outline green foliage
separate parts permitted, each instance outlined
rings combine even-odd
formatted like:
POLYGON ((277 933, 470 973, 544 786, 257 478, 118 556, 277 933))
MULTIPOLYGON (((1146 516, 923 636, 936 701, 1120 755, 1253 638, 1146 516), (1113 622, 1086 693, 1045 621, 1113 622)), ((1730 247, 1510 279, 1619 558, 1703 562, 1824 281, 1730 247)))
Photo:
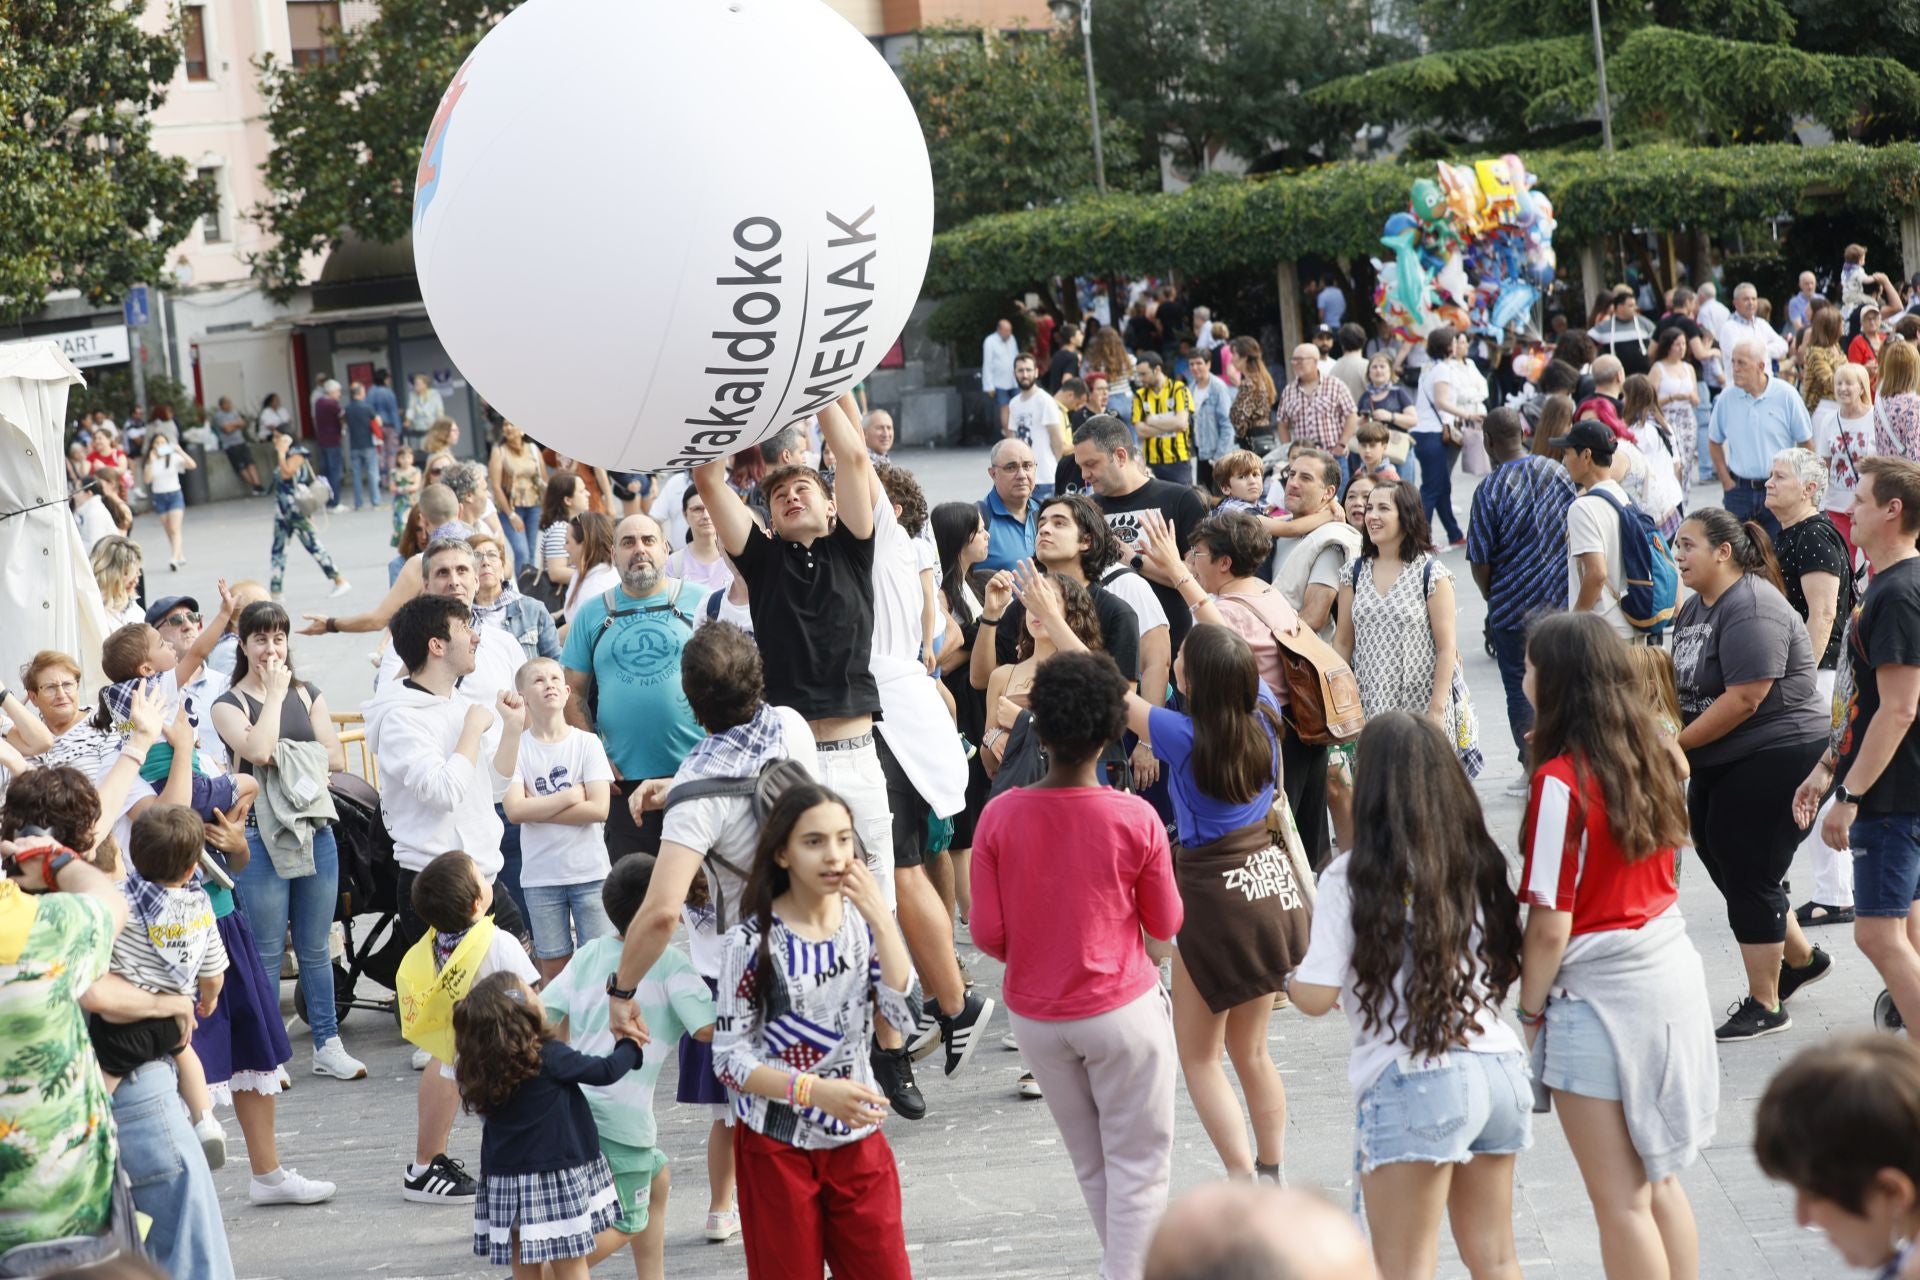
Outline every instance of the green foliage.
POLYGON ((961 363, 971 365, 983 339, 994 330, 998 320, 1005 319, 1012 321, 1016 338, 1022 349, 1030 349, 1035 336, 1032 316, 1014 307, 1011 292, 989 290, 956 294, 941 300, 927 316, 927 329, 930 339, 949 346, 962 357, 961 363))
MULTIPOLYGON (((68 399, 68 416, 71 421, 96 410, 106 410, 116 423, 124 423, 136 403, 128 366, 117 365, 85 371, 86 386, 71 389, 68 399)), ((175 418, 183 429, 202 425, 206 416, 186 386, 166 374, 149 369, 145 376, 148 407, 172 405, 175 418)))
MULTIPOLYGON (((923 32, 920 47, 905 58, 900 76, 927 139, 936 201, 936 225, 945 228, 980 215, 1046 205, 1096 189, 1084 68, 1077 46, 1043 32, 1003 37, 953 27, 923 32)), ((1155 176, 1140 163, 1138 141, 1127 122, 1114 117, 1110 103, 1102 113, 1107 182, 1116 190, 1146 190, 1155 176)))
POLYGON ((1413 51, 1404 39, 1376 29, 1365 0, 1097 0, 1093 38, 1099 84, 1147 146, 1146 162, 1157 172, 1160 146, 1165 145, 1183 174, 1201 173, 1210 150, 1222 148, 1256 161, 1278 146, 1292 160, 1322 159, 1341 149, 1349 121, 1313 107, 1300 96, 1305 89, 1413 51))
POLYGON ((211 205, 184 161, 153 151, 151 113, 161 102, 181 56, 173 34, 148 34, 139 27, 140 8, 105 0, 0 0, 0 173, 5 175, 6 211, 0 222, 0 319, 17 320, 39 311, 50 291, 75 288, 93 305, 112 302, 134 284, 161 276, 169 249, 186 236, 211 205))
POLYGON ((251 261, 256 277, 281 301, 303 282, 303 258, 333 248, 348 231, 380 243, 394 243, 410 230, 413 191, 422 144, 444 89, 483 34, 517 5, 517 0, 383 0, 375 20, 332 37, 338 58, 299 70, 266 57, 258 63, 273 147, 263 171, 269 197, 251 215, 275 238, 272 246, 251 261))
MULTIPOLYGON (((1292 176, 1257 178, 1234 184, 1207 184, 1176 195, 1114 196, 1025 213, 984 218, 936 237, 925 291, 935 295, 971 290, 1016 291, 1055 276, 1158 271, 1171 261, 1194 275, 1262 268, 1311 254, 1364 256, 1384 253, 1377 240, 1386 217, 1407 207, 1409 182, 1432 173, 1431 165, 1337 164, 1292 176)), ((1875 148, 1846 144, 1807 148, 1790 145, 1708 148, 1649 145, 1608 156, 1597 152, 1528 152, 1524 159, 1555 206, 1560 250, 1632 227, 1720 230, 1780 214, 1845 210, 1858 220, 1886 221, 1895 209, 1920 202, 1920 145, 1904 143, 1875 148)))
POLYGON ((1450 129, 1505 138, 1541 125, 1559 123, 1583 110, 1592 111, 1596 93, 1590 36, 1563 36, 1498 45, 1491 48, 1434 53, 1325 83, 1305 95, 1312 106, 1358 115, 1374 123, 1422 122, 1450 129))

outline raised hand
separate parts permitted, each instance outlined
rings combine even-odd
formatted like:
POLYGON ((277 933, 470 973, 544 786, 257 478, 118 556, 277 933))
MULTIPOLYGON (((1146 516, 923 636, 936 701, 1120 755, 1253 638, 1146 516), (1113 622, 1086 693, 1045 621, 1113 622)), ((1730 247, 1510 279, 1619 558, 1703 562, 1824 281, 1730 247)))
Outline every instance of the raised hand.
POLYGON ((987 615, 997 617, 1009 606, 1014 596, 1015 579, 1012 571, 1002 570, 993 575, 986 584, 983 606, 987 615))

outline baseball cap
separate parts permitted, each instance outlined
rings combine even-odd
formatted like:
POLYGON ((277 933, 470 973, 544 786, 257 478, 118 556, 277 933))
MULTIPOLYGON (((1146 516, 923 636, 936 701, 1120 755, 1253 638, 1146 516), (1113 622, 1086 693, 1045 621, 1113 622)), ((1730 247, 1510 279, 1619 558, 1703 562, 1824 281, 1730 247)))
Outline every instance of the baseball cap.
POLYGON ((1872 311, 1878 314, 1882 312, 1882 306, 1876 301, 1869 299, 1862 302, 1859 309, 1862 314, 1868 311, 1872 311))
POLYGON ((1335 336, 1337 332, 1333 325, 1322 323, 1316 326, 1315 332, 1316 336, 1323 335, 1335 336))
POLYGON ((175 595, 161 598, 149 606, 145 614, 145 620, 148 625, 156 626, 172 611, 183 606, 196 613, 201 610, 196 598, 184 595, 175 595))
POLYGON ((1583 420, 1573 424, 1567 434, 1550 439, 1549 445, 1556 452, 1570 449, 1591 451, 1597 461, 1606 461, 1612 458, 1615 446, 1613 433, 1602 423, 1596 420, 1583 420))

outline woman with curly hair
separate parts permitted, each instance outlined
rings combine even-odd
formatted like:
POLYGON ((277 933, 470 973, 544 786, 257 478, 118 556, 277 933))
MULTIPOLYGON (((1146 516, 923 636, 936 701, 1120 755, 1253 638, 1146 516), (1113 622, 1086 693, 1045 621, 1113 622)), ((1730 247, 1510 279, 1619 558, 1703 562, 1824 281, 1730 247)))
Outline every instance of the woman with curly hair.
POLYGON ((1522 901, 1527 905, 1518 1014, 1531 1048, 1536 1079, 1548 1088, 1597 1215, 1605 1274, 1611 1280, 1693 1277, 1699 1272, 1699 1233, 1678 1175, 1712 1137, 1719 1098, 1718 1068, 1704 970, 1677 905, 1674 848, 1688 839, 1687 800, 1624 645, 1606 622, 1590 613, 1565 613, 1542 619, 1530 633, 1523 690, 1538 712, 1531 739, 1531 784, 1523 831, 1522 901))
POLYGON ((1108 398, 1104 406, 1095 406, 1127 422, 1131 422, 1133 360, 1129 357, 1119 330, 1109 326, 1101 329, 1094 337, 1086 358, 1089 374, 1098 373, 1107 378, 1108 398))
POLYGON ((1442 1211, 1448 1212, 1459 1253, 1476 1280, 1520 1276, 1512 1225, 1512 1184, 1517 1153, 1530 1146, 1530 1092, 1521 1042, 1499 1011, 1520 970, 1521 927, 1504 855, 1489 832, 1471 784, 1452 762, 1452 747, 1434 724, 1402 709, 1372 719, 1363 733, 1353 802, 1354 846, 1321 873, 1310 949, 1288 986, 1296 1008, 1318 1017, 1340 1002, 1352 1030, 1349 1076, 1358 1103, 1361 1180, 1377 1263, 1388 1280, 1434 1275, 1442 1211))

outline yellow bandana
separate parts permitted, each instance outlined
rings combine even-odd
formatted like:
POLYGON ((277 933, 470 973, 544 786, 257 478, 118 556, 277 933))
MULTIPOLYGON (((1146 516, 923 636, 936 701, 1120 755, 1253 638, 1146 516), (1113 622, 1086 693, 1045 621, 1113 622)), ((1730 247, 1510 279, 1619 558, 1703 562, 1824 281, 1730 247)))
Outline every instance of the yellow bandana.
POLYGON ((0 879, 0 964, 12 965, 18 961, 25 948, 31 928, 37 916, 37 899, 21 890, 14 881, 0 879))
POLYGON ((445 965, 436 973, 434 967, 435 932, 430 930, 407 953, 399 967, 396 980, 404 1038, 448 1065, 454 1061, 453 1008, 470 990, 497 928, 491 918, 483 917, 470 928, 445 965))

